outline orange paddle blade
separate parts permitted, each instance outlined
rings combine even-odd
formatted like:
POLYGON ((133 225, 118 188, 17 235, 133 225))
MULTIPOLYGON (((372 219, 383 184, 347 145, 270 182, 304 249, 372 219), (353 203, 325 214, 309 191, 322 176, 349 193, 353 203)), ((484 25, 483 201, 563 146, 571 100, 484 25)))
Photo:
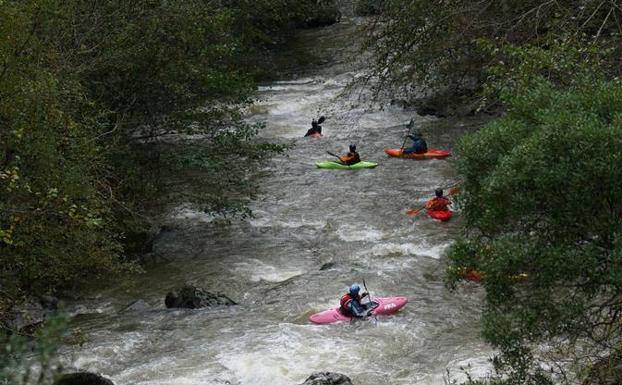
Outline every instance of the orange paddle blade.
POLYGON ((411 217, 413 217, 417 215, 423 208, 415 208, 417 209, 411 208, 406 211, 406 214, 411 217))
POLYGON ((458 187, 453 187, 449 189, 448 194, 449 195, 454 195, 459 193, 460 192, 460 188, 458 187))

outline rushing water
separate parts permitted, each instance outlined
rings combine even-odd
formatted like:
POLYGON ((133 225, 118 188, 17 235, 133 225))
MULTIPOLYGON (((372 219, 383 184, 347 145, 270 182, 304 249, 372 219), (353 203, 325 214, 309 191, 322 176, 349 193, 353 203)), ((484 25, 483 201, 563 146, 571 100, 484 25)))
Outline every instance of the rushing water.
POLYGON ((113 379, 116 384, 193 384, 290 385, 300 383, 313 371, 337 371, 350 376, 355 384, 444 384, 447 368, 453 376, 460 378, 459 367, 470 365, 470 373, 483 376, 490 368, 487 360, 492 350, 478 337, 482 290, 470 284, 453 293, 443 288, 444 253, 461 228, 459 214, 449 223, 439 223, 421 214, 414 221, 405 215, 406 208, 422 205, 437 187, 455 184, 456 175, 449 160, 417 161, 387 158, 382 148, 401 146, 406 124, 412 117, 432 147, 450 149, 458 136, 476 124, 426 119, 386 103, 383 109, 368 109, 353 97, 340 96, 345 86, 361 69, 345 59, 351 50, 355 19, 348 19, 337 25, 305 33, 304 37, 322 53, 325 63, 296 76, 259 87, 260 99, 249 119, 267 121, 264 139, 295 145, 285 156, 279 156, 265 166, 268 175, 260 180, 261 194, 251 206, 256 217, 227 224, 188 208, 175 210, 168 219, 172 230, 162 235, 155 247, 161 262, 130 282, 73 305, 74 325, 81 328, 88 340, 81 346, 67 346, 64 351, 77 368, 99 372, 113 379), (411 302, 396 315, 363 322, 315 326, 306 320, 310 314, 335 306, 348 285, 365 279, 372 295, 405 295, 411 302), (186 282, 224 293, 239 302, 240 306, 197 310, 166 310, 163 303, 164 294, 186 282), (314 161, 330 158, 325 151, 345 152, 349 143, 356 143, 363 159, 379 161, 376 170, 323 170, 315 168, 314 161), (326 115, 323 139, 301 138, 314 116, 326 115), (121 311, 125 304, 141 298, 153 307, 145 311, 121 311), (332 261, 332 268, 320 270, 323 265, 332 261))

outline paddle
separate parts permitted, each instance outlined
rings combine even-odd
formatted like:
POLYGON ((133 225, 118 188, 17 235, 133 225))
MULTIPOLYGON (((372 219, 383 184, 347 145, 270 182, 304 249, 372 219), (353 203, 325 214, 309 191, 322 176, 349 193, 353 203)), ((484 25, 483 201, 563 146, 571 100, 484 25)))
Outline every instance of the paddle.
POLYGON ((330 155, 336 157, 341 160, 340 156, 333 153, 329 151, 325 151, 330 155))
POLYGON ((323 123, 326 119, 324 116, 320 116, 320 117, 317 122, 319 124, 323 123))
MULTIPOLYGON (((369 302, 373 307, 373 303, 372 300, 371 295, 366 285, 365 279, 363 279, 363 284, 366 292, 367 292, 369 298, 369 302)), ((370 311, 369 311, 367 316, 369 316, 374 308, 372 307, 370 311)), ((374 317, 376 324, 377 322, 377 318, 375 314, 374 317)))
MULTIPOLYGON (((413 208, 407 210, 406 213, 408 216, 412 217, 416 216, 419 212, 425 208, 426 208, 426 205, 421 206, 423 207, 415 208, 417 209, 413 208)), ((445 196, 451 196, 456 194, 459 193, 460 189, 456 186, 452 187, 450 187, 447 195, 445 196)))
POLYGON ((405 135, 405 137, 402 145, 401 148, 403 151, 406 142, 410 133, 410 132, 414 126, 414 121, 412 118, 407 126, 408 130, 406 137, 405 135))

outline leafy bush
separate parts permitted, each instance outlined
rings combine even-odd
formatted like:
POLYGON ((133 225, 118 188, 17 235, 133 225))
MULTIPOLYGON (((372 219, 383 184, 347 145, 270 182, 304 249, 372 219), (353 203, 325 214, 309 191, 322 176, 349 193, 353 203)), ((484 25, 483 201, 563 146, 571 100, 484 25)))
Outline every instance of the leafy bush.
POLYGON ((534 73, 523 72, 522 81, 507 82, 501 96, 508 109, 507 114, 478 131, 461 139, 457 151, 457 168, 465 179, 460 199, 469 235, 452 247, 450 275, 455 280, 457 268, 463 266, 480 271, 485 276, 486 306, 483 318, 483 336, 501 350, 502 355, 495 360, 498 369, 508 371, 515 383, 540 383, 548 381, 537 364, 556 356, 575 358, 577 367, 586 369, 591 361, 610 354, 619 356, 622 336, 619 329, 622 293, 622 204, 619 199, 622 189, 622 170, 617 166, 622 159, 622 85, 619 80, 606 80, 596 75, 575 77, 564 88, 534 73), (549 349, 538 348, 536 354, 530 347, 545 340, 549 349), (519 282, 513 277, 526 273, 527 279, 519 282))

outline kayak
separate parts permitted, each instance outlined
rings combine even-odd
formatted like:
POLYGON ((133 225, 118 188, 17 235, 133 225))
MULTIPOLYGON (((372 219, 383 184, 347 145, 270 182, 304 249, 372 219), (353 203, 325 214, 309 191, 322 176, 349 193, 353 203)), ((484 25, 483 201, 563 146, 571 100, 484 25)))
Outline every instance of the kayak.
POLYGON ((330 161, 323 161, 321 162, 316 162, 316 166, 319 168, 328 169, 355 169, 372 168, 377 167, 378 163, 366 161, 362 161, 352 165, 345 165, 338 162, 330 161))
MULTIPOLYGON (((479 283, 484 280, 484 275, 480 271, 463 268, 459 268, 458 272, 459 272, 460 277, 466 280, 474 282, 479 283)), ((517 283, 526 281, 528 278, 528 273, 521 273, 509 276, 510 280, 517 283)))
POLYGON ((434 149, 429 149, 427 152, 418 154, 417 153, 403 154, 403 149, 395 149, 385 148, 384 151, 386 154, 392 157, 396 157, 414 159, 425 159, 436 158, 438 159, 447 157, 451 154, 449 151, 434 149))
POLYGON ((429 210, 427 210, 427 213, 431 218, 439 220, 445 222, 445 221, 449 221, 453 215, 453 212, 451 211, 430 210, 429 210))
MULTIPOLYGON (((390 315, 395 313, 408 303, 408 299, 405 297, 376 297, 371 302, 377 304, 376 308, 371 311, 371 315, 390 315)), ((334 308, 314 314, 309 317, 310 321, 317 324, 328 324, 343 321, 351 321, 354 317, 349 316, 342 313, 339 308, 334 308)))

